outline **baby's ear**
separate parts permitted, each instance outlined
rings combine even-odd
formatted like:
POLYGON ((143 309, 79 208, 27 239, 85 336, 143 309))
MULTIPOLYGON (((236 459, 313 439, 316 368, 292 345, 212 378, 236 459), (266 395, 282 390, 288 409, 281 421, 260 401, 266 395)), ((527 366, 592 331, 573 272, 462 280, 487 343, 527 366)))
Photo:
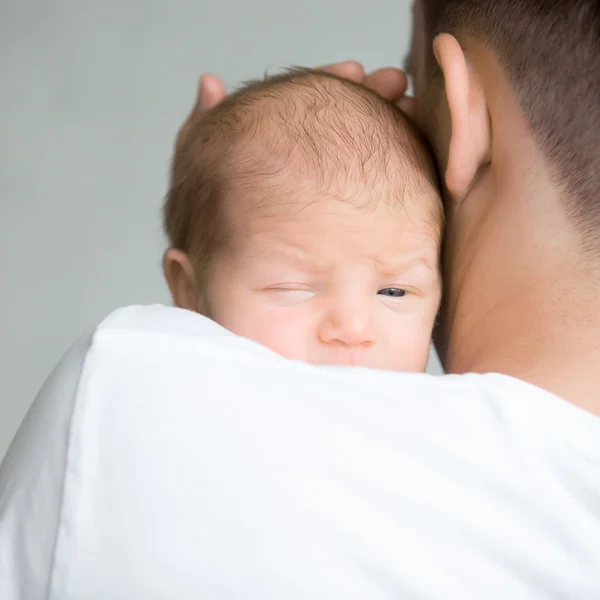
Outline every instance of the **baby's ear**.
POLYGON ((467 194, 480 167, 488 162, 491 148, 491 136, 488 109, 484 92, 468 63, 463 50, 456 38, 449 34, 441 34, 434 41, 434 54, 444 76, 444 83, 451 123, 451 134, 445 179, 446 187, 454 199, 460 202, 467 194))
POLYGON ((198 288, 195 270, 188 254, 178 249, 170 248, 165 253, 163 259, 163 269, 164 275, 169 287, 174 305, 180 308, 202 313, 202 304, 198 288))

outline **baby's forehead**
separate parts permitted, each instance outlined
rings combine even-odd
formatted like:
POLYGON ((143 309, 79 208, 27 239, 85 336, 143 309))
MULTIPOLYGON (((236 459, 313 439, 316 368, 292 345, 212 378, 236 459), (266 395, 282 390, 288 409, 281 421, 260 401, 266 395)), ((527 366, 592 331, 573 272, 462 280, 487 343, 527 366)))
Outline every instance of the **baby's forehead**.
POLYGON ((308 257, 313 261, 343 262, 353 257, 369 256, 379 262, 389 257, 401 258, 405 254, 425 250, 433 263, 439 253, 442 228, 434 204, 436 200, 434 196, 415 198, 401 204, 381 199, 360 204, 341 198, 310 193, 276 197, 264 197, 259 200, 239 199, 235 207, 232 202, 226 216, 229 223, 228 237, 230 243, 248 257, 263 258, 274 255, 280 259, 283 255, 308 257))
POLYGON ((344 160, 330 153, 323 153, 317 162, 307 162, 304 151, 287 153, 266 153, 258 143, 230 170, 231 177, 222 207, 227 222, 235 224, 236 230, 245 229, 249 231, 267 226, 290 231, 301 229, 325 234, 328 226, 333 234, 340 228, 355 228, 365 223, 385 223, 399 235, 406 229, 417 228, 430 231, 436 238, 441 238, 444 216, 438 188, 425 167, 399 161, 392 166, 385 156, 375 152, 366 163, 358 156, 346 156, 344 160))
POLYGON ((240 272, 264 277, 295 273, 321 278, 342 277, 360 272, 366 277, 378 276, 391 278, 416 268, 426 277, 438 277, 439 271, 440 230, 422 215, 409 214, 403 215, 382 204, 377 207, 357 207, 342 201, 315 199, 311 202, 274 210, 265 206, 239 221, 229 237, 230 243, 223 257, 240 272))

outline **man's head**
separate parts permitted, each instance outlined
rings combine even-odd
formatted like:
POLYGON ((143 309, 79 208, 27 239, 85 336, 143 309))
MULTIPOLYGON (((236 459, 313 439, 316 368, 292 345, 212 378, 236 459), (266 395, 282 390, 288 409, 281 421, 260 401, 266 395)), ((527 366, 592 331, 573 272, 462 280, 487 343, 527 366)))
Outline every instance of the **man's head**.
POLYGON ((255 340, 288 357, 316 363, 351 364, 406 370, 422 370, 426 366, 430 336, 440 299, 438 261, 442 216, 435 173, 428 153, 415 129, 399 110, 362 86, 320 72, 296 71, 248 85, 206 113, 193 111, 178 135, 165 213, 165 226, 171 246, 165 256, 165 273, 176 305, 200 311, 236 333, 255 340))
POLYGON ((508 298, 531 286, 533 279, 569 278, 582 263, 600 265, 600 154, 597 149, 600 131, 600 4, 595 0, 415 0, 412 49, 408 63, 414 79, 416 117, 435 150, 445 184, 448 225, 445 264, 447 286, 440 349, 443 354, 465 342, 464 337, 500 305, 506 317, 508 298), (477 314, 477 306, 488 315, 477 314))

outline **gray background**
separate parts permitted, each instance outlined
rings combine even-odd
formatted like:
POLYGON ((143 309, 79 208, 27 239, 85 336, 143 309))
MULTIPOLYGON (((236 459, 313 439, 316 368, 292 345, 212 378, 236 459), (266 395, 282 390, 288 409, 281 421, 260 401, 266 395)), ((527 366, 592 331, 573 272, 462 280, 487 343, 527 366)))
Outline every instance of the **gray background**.
POLYGON ((303 0, 206 0, 102 0, 1 0, 0 13, 0 458, 45 377, 72 341, 120 305, 169 301, 159 266, 164 245, 159 216, 174 133, 191 106, 201 71, 220 73, 229 86, 289 64, 314 65, 351 58, 361 60, 368 68, 400 64, 409 42, 410 0, 303 0))

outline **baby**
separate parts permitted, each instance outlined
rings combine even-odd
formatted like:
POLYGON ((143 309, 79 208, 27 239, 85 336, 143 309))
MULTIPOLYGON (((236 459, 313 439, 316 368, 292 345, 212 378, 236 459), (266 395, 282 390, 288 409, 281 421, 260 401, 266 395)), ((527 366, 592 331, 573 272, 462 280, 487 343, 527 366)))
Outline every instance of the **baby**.
POLYGON ((164 208, 164 223, 170 246, 163 261, 165 274, 175 305, 204 314, 235 333, 254 340, 287 357, 318 364, 351 365, 406 371, 423 371, 427 363, 431 334, 441 296, 439 260, 443 215, 435 171, 429 154, 413 124, 394 106, 361 85, 313 70, 294 70, 244 87, 207 113, 193 111, 181 129, 176 142, 169 189, 164 208))

